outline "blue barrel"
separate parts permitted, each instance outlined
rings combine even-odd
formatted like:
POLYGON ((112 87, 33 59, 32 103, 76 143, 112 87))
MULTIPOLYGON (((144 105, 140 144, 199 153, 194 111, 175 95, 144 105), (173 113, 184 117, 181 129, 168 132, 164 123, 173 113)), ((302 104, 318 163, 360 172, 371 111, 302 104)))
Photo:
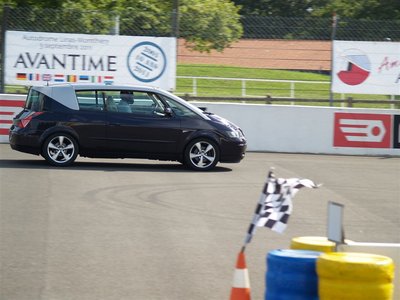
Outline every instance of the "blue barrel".
POLYGON ((268 253, 267 258, 266 288, 265 295, 265 300, 315 300, 319 299, 318 294, 318 277, 316 271, 316 264, 317 258, 323 253, 315 251, 281 249, 283 250, 274 250, 268 253))

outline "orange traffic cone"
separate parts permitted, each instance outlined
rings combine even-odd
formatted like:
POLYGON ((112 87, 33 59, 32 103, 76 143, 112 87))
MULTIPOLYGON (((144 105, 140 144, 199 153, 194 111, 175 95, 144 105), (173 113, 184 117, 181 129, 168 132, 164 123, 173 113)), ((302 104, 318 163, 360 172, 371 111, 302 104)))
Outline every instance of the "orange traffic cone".
POLYGON ((246 265, 244 251, 241 251, 238 256, 236 267, 234 275, 232 287, 231 291, 230 300, 251 300, 250 291, 250 284, 248 272, 246 265))

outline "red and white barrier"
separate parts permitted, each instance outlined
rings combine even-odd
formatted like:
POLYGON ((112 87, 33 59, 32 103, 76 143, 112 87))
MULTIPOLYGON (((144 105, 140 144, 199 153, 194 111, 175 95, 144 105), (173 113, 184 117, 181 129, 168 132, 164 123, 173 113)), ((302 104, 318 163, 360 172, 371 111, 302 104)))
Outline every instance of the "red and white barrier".
POLYGON ((21 111, 26 99, 26 95, 8 94, 0 94, 0 143, 4 143, 8 142, 8 138, 9 130, 12 124, 13 117, 21 111))

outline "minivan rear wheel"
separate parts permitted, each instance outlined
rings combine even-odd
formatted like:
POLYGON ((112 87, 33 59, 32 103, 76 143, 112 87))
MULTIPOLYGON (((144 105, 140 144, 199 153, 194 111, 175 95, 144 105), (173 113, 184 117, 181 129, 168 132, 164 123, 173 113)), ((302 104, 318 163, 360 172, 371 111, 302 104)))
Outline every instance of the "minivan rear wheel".
POLYGON ((46 161, 52 165, 57 166, 67 166, 72 164, 75 160, 78 154, 78 145, 74 138, 68 134, 62 133, 58 133, 50 136, 46 139, 43 145, 42 154, 46 161))
POLYGON ((215 167, 219 160, 219 149, 216 143, 210 140, 205 138, 200 138, 202 139, 197 139, 189 143, 185 149, 184 156, 185 165, 190 168, 194 170, 201 171, 206 171, 211 169, 215 167))

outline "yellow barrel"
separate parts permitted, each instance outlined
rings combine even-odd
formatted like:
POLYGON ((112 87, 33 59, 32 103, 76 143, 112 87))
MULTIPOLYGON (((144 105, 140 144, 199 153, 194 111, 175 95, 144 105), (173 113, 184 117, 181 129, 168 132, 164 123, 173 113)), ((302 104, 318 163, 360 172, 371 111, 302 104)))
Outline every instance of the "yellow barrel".
POLYGON ((323 253, 317 260, 317 272, 319 281, 318 285, 319 297, 320 300, 335 300, 339 299, 344 300, 392 300, 393 293, 394 264, 391 258, 379 255, 363 253, 341 252, 333 252, 329 253, 323 253))
POLYGON ((315 236, 305 236, 303 237, 296 237, 291 240, 291 244, 290 247, 291 249, 300 250, 309 250, 323 252, 334 252, 335 250, 335 243, 330 241, 325 237, 315 236))

